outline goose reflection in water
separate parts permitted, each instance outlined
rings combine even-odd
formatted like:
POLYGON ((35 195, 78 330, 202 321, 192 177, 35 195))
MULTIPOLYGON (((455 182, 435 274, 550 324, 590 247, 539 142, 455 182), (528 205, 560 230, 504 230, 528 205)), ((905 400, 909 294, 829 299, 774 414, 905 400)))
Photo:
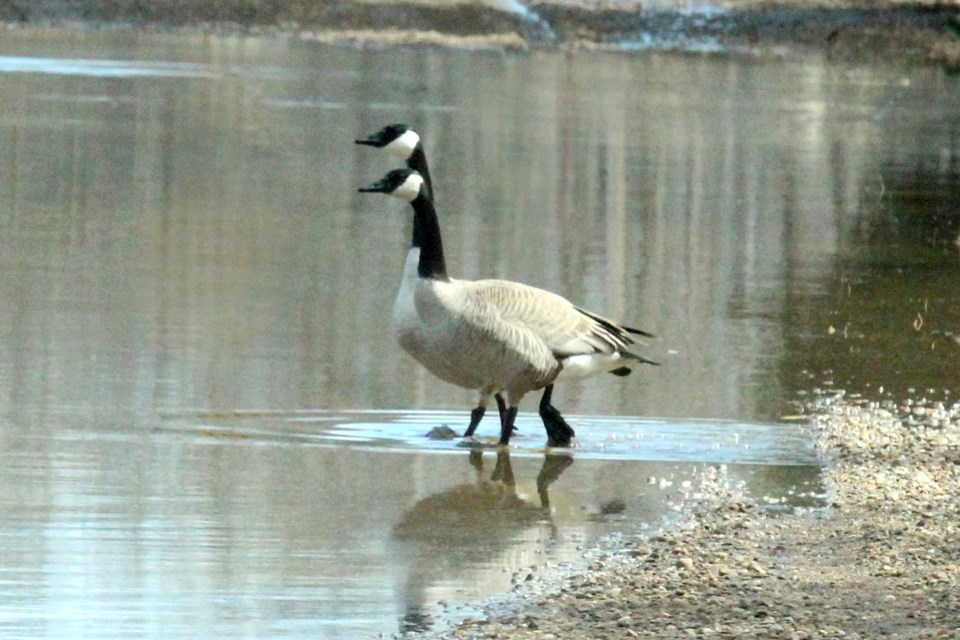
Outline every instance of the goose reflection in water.
POLYGON ((517 545, 517 553, 503 563, 504 568, 532 564, 516 560, 556 539, 557 531, 552 519, 548 488, 574 461, 569 454, 547 453, 536 479, 538 501, 531 501, 518 494, 510 453, 505 447, 496 451, 496 462, 490 477, 486 480, 483 451, 472 450, 467 459, 476 472, 475 482, 462 484, 420 500, 395 525, 392 532, 396 554, 405 558, 407 569, 399 594, 404 604, 400 631, 425 631, 434 624, 430 614, 429 590, 433 586, 450 580, 452 576, 495 566, 497 556, 517 545), (543 533, 532 537, 523 535, 527 530, 543 526, 543 533))

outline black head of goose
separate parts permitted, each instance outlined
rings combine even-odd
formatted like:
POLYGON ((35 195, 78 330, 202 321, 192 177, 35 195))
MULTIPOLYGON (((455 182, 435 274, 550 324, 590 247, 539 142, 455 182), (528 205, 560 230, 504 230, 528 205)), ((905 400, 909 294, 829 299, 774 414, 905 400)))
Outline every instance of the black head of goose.
POLYGON ((401 160, 409 168, 419 173, 423 178, 427 195, 432 199, 434 192, 424 148, 419 134, 406 124, 395 123, 386 126, 366 138, 354 140, 356 144, 382 149, 401 160))
POLYGON ((557 294, 512 281, 498 280, 467 281, 448 278, 444 263, 440 229, 435 210, 421 175, 411 169, 396 169, 361 191, 385 193, 409 202, 422 230, 421 246, 412 248, 394 312, 395 331, 402 346, 434 375, 453 384, 480 391, 482 398, 500 390, 507 408, 501 427, 500 445, 509 444, 519 403, 527 392, 544 389, 540 410, 550 446, 568 446, 575 433, 551 402, 554 381, 568 379, 581 379, 601 373, 627 374, 632 363, 657 364, 628 350, 635 341, 631 335, 651 335, 645 332, 624 326, 578 307, 557 294), (409 262, 412 257, 419 259, 415 270, 409 262))

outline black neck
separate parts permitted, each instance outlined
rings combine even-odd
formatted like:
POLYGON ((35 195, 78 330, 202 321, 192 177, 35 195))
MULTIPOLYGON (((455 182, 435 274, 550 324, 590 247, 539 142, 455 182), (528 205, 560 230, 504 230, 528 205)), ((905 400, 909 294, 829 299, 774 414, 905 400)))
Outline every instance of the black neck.
POLYGON ((416 171, 423 177, 426 194, 429 199, 433 200, 432 182, 429 171, 425 152, 422 143, 418 142, 411 154, 407 159, 406 163, 407 167, 416 171))
MULTIPOLYGON (((418 142, 406 162, 407 167, 420 173, 424 180, 423 187, 426 196, 432 203, 433 199, 432 183, 429 171, 425 152, 422 143, 418 142)), ((412 246, 417 247, 422 247, 423 243, 423 238, 420 226, 420 216, 415 214, 413 223, 412 242, 412 246)), ((442 263, 442 248, 441 250, 441 265, 442 263)), ((437 214, 433 213, 434 220, 437 214)), ((437 235, 439 240, 439 229, 437 235)))
POLYGON ((446 271, 439 222, 431 200, 422 193, 410 203, 414 211, 413 247, 420 247, 420 254, 418 268, 418 277, 449 281, 446 271))

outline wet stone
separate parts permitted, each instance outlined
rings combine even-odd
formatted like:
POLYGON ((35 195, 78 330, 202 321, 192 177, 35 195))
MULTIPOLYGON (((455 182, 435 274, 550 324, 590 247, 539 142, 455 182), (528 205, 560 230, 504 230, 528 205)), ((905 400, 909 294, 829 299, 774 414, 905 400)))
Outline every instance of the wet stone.
POLYGON ((453 440, 459 438, 460 434, 447 425, 440 425, 429 430, 425 435, 426 438, 433 440, 453 440))

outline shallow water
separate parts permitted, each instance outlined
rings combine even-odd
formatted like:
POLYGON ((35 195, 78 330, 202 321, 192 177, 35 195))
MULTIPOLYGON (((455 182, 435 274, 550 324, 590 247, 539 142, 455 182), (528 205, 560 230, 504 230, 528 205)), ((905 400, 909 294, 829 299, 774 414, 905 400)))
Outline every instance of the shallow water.
MULTIPOLYGON (((812 60, 539 52, 527 55, 416 50, 355 50, 293 40, 30 30, 0 33, 0 141, 7 153, 0 176, 0 619, 7 637, 353 637, 432 625, 447 615, 467 615, 461 603, 507 589, 513 576, 570 562, 607 533, 669 522, 678 503, 692 497, 705 466, 722 463, 752 497, 774 507, 817 504, 822 490, 808 432, 781 418, 796 411, 793 400, 819 386, 896 400, 919 393, 951 401, 957 391, 960 319, 958 80, 929 69, 847 68, 812 60), (439 383, 403 356, 386 327, 409 232, 409 215, 399 202, 355 192, 393 166, 391 159, 351 142, 390 121, 409 121, 422 133, 430 153, 450 270, 456 275, 509 277, 563 292, 578 303, 656 333, 643 352, 664 364, 627 377, 558 387, 554 400, 578 431, 577 449, 548 455, 534 413, 523 413, 510 456, 422 437, 436 425, 464 428, 472 394, 439 383)), ((479 430, 487 444, 497 429, 489 416, 479 430)))

